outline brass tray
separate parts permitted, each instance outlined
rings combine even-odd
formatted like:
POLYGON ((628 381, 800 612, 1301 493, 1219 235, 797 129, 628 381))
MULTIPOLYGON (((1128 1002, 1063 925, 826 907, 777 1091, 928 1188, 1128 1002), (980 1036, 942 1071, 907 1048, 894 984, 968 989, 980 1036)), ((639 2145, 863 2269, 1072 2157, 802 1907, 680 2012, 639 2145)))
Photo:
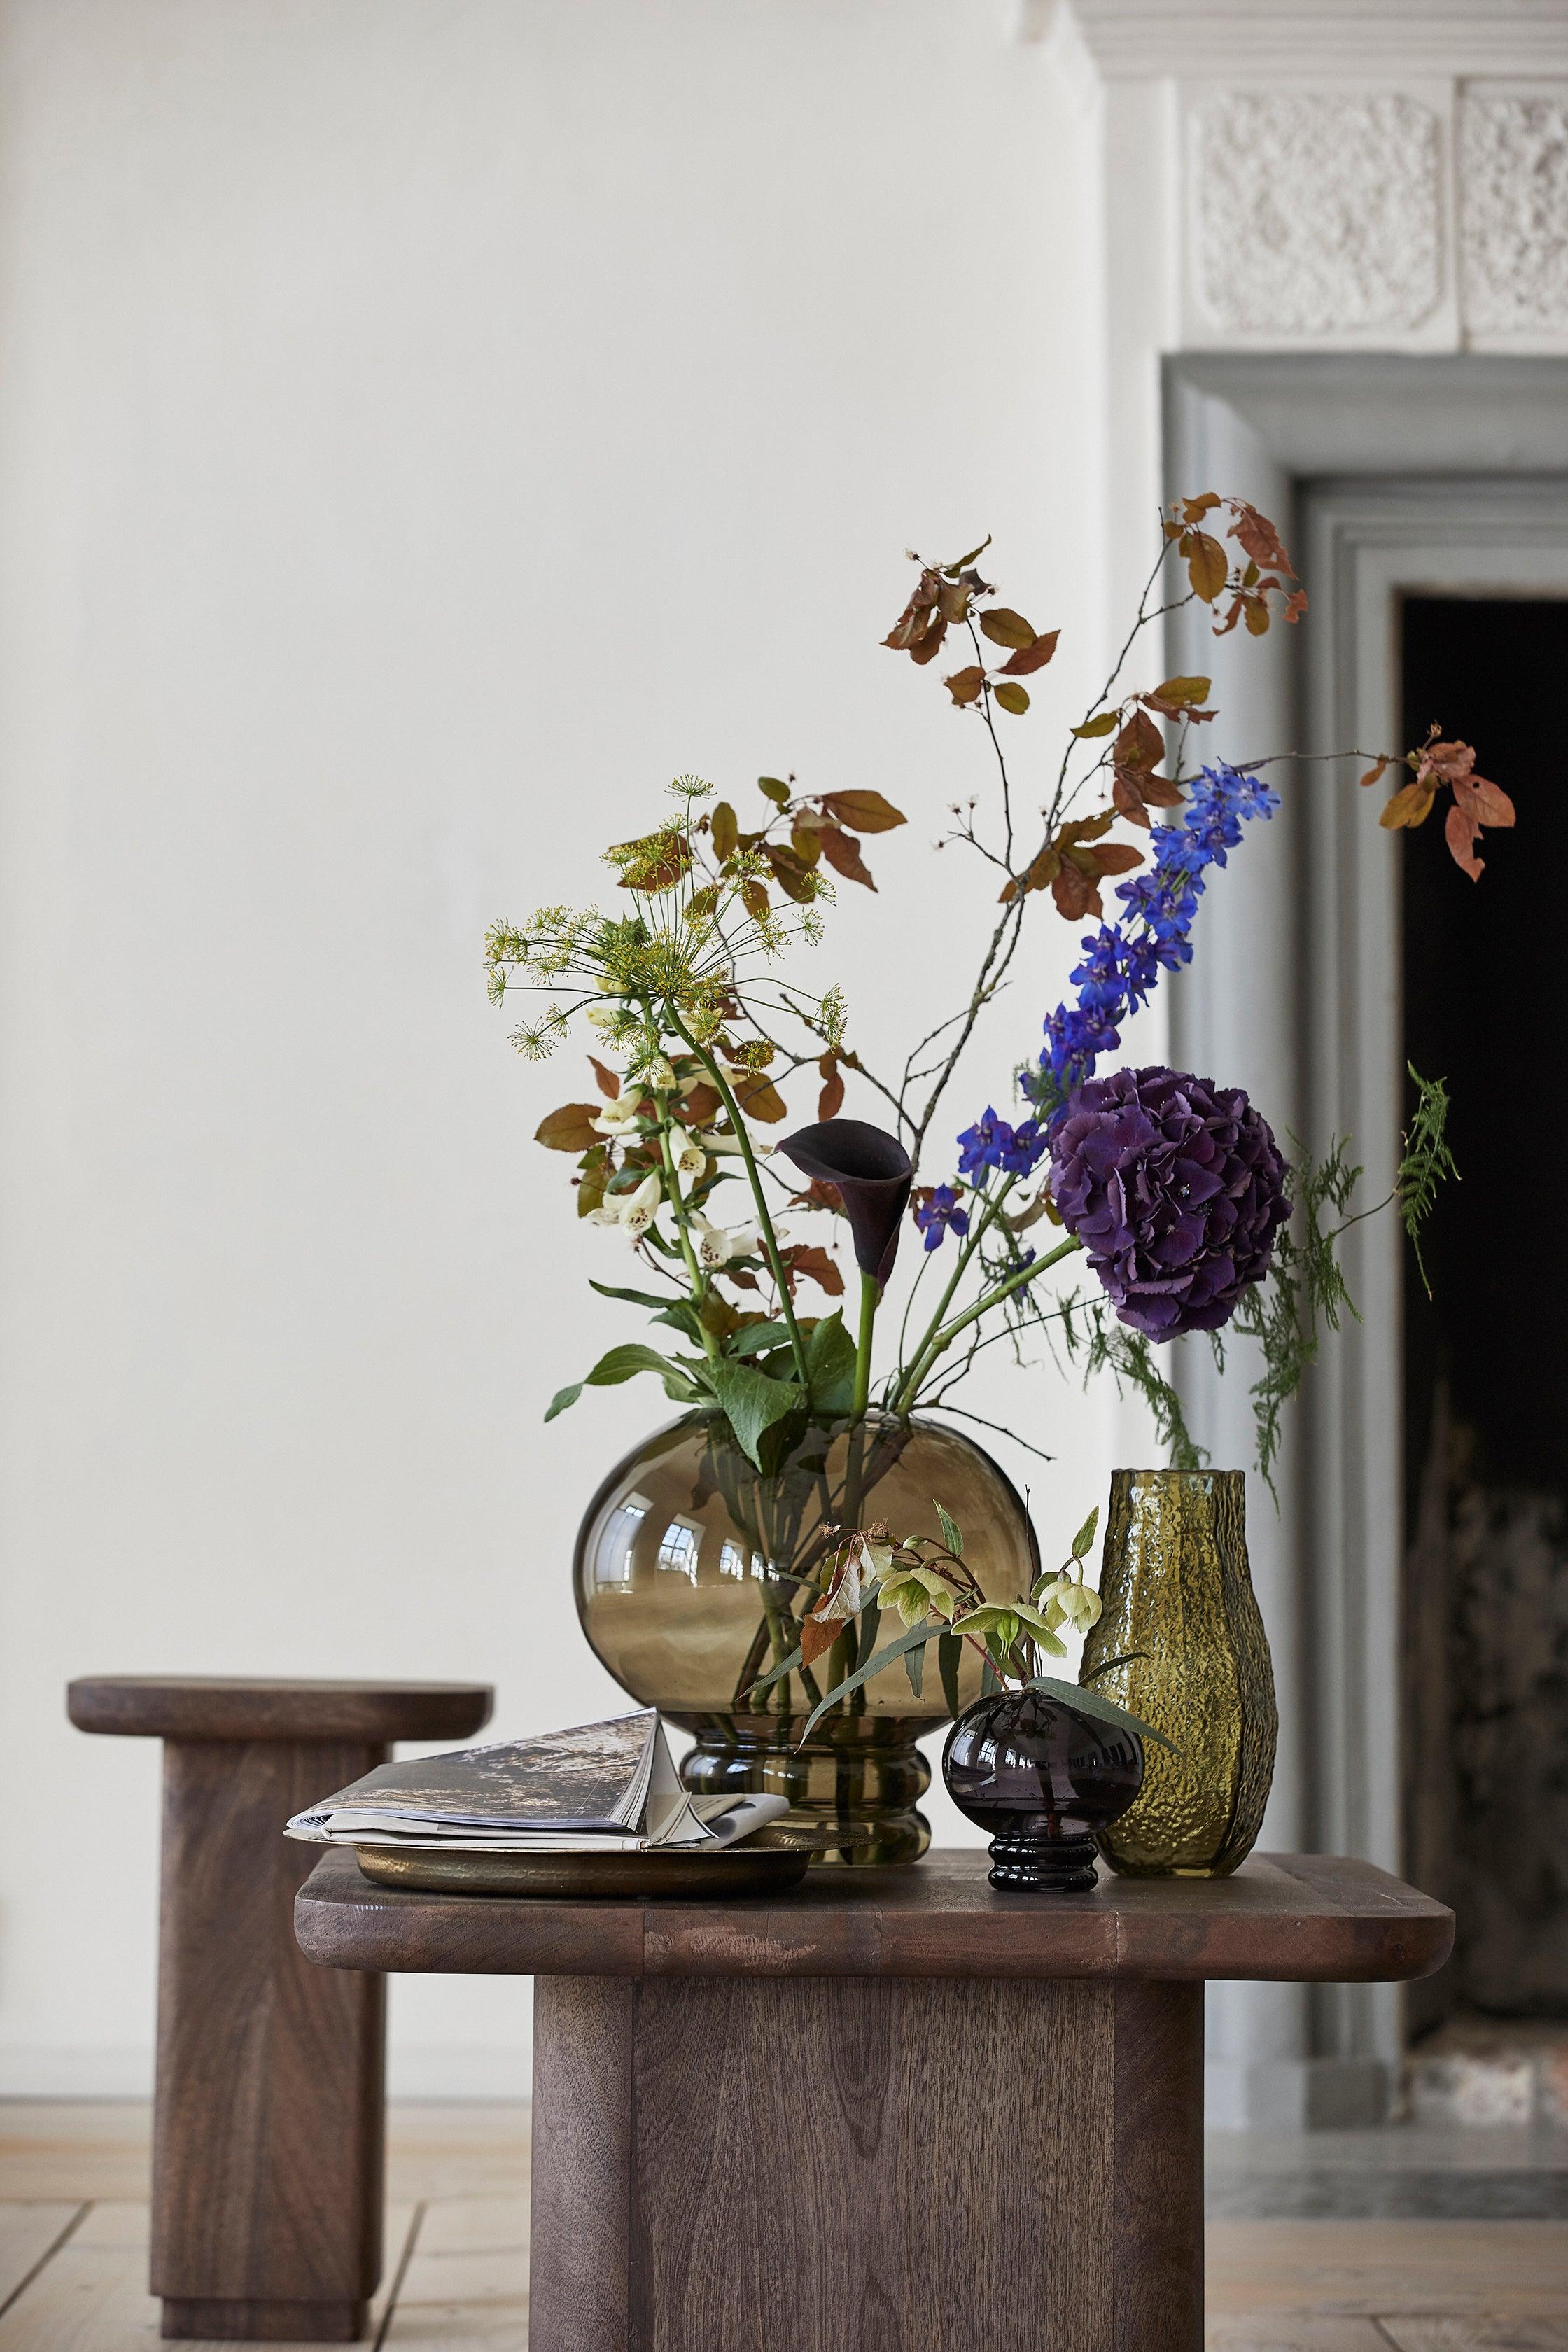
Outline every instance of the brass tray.
POLYGON ((807 1826, 783 1821, 767 1823, 743 1841, 728 1848, 690 1852, 503 1853, 358 1847, 356 1851, 361 1874, 381 1886, 449 1894, 546 1896, 723 1898, 784 1891, 800 1884, 815 1855, 873 1843, 878 1832, 871 1825, 807 1826))

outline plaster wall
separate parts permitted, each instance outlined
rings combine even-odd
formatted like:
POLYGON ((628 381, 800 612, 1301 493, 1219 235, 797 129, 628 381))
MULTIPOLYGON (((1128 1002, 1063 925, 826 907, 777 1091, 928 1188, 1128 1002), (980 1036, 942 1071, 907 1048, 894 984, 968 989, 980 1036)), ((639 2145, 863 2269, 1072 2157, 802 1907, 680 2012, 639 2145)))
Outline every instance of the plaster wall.
MULTIPOLYGON (((539 1072, 515 1060, 482 991, 479 940, 489 917, 602 889, 599 846, 644 825, 674 772, 697 769, 743 798, 760 770, 886 791, 912 823, 872 845, 879 897, 846 888, 820 964, 842 976, 867 1049, 888 1049, 946 1011, 993 887, 956 849, 931 854, 945 804, 983 777, 977 730, 947 709, 939 680, 877 647, 907 591, 906 544, 947 553, 994 531, 996 573, 1038 625, 1068 625, 1034 736, 1087 698, 1102 655, 1095 104, 980 0, 6 0, 0 21, 0 1517, 6 1631, 0 1656, 0 2088, 113 2094, 148 2081, 154 1944, 156 1752, 69 1731, 62 1685, 83 1670, 493 1676, 499 1735, 595 1716, 618 1701, 578 1637, 566 1575, 578 1510, 606 1462, 665 1412, 647 1384, 593 1395, 545 1433, 544 1402, 632 1326, 585 1279, 624 1277, 616 1240, 572 1223, 564 1163, 530 1140, 542 1113, 584 1090, 577 1056, 539 1072)), ((394 2086, 507 2093, 524 2084, 524 1990, 491 1980, 399 1983, 394 1994, 394 2086)), ((1081 1517, 1118 1450, 1110 1406, 999 1369, 974 1397, 1059 1458, 1029 1465, 1046 1541, 1081 1517)), ((987 1033, 954 1128, 1000 1093, 1058 989, 1073 936, 1049 924, 987 1033)))

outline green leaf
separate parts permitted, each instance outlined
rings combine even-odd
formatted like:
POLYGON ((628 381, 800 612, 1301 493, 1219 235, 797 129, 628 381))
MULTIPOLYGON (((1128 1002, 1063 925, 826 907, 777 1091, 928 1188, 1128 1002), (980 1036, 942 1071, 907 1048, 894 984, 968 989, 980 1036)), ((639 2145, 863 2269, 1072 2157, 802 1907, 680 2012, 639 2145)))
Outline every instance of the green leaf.
POLYGON ((557 1391, 552 1401, 543 1418, 546 1423, 574 1403, 580 1396, 584 1383, 581 1381, 564 1387, 557 1391))
POLYGON ((802 1745, 824 1715, 841 1699, 873 1675, 910 1651, 937 1637, 941 1628, 934 1625, 921 1625, 885 1646, 834 1688, 823 1698, 808 1719, 801 1736, 802 1745))
POLYGON ((903 1660, 907 1678, 911 1693, 917 1699, 922 1696, 925 1649, 921 1646, 906 1652, 903 1660))
POLYGON ((841 1310, 836 1310, 817 1323, 806 1340, 805 1356, 813 1410, 831 1418, 850 1412, 853 1404, 857 1360, 856 1343, 845 1326, 841 1310))
POLYGON ((963 1531, 940 1502, 935 1502, 934 1506, 942 1530, 943 1539, 949 1550, 956 1557, 963 1557, 963 1531))
POLYGON ((1092 1543, 1099 1519, 1099 1506, 1096 1505, 1073 1539, 1071 1547, 1071 1556, 1076 1559, 1080 1560, 1087 1557, 1092 1543))
POLYGON ((1001 708, 1013 715, 1023 715, 1029 708, 1030 698, 1026 689, 1015 682, 1005 680, 995 684, 993 688, 994 697, 1001 708))
POLYGON ((639 1305, 656 1310, 661 1310, 670 1303, 669 1294, 658 1295, 628 1287, 608 1285, 590 1277, 590 1287, 605 1297, 639 1305))
POLYGON ((726 1353, 738 1358, 754 1355, 789 1343, 788 1327, 781 1321, 769 1321, 745 1327, 735 1334, 727 1344, 726 1353))
POLYGON ((1097 1720, 1131 1730, 1145 1740, 1152 1740, 1178 1753, 1176 1743, 1100 1693, 1047 1676, 1035 1676, 1026 1686, 1068 1706, 1074 1706, 1097 1720))
POLYGON ((770 800, 782 806, 789 802, 790 791, 787 783, 776 778, 764 776, 758 779, 759 788, 770 800))
POLYGON ((1072 728, 1070 731, 1076 738, 1082 740, 1099 738, 1114 733, 1120 723, 1120 713, 1115 710, 1107 710, 1098 714, 1081 725, 1072 728))
POLYGON ((700 1401, 700 1393, 685 1367, 642 1343, 627 1343, 610 1349, 585 1377, 585 1385, 617 1385, 646 1370, 654 1372, 661 1378, 668 1395, 678 1402, 691 1402, 700 1401))
POLYGON ((944 1631, 938 1639, 938 1664, 944 1700, 950 1714, 955 1717, 963 1710, 958 1675, 963 1653, 963 1638, 951 1631, 944 1631))
POLYGON ((806 1403, 805 1392, 795 1382, 772 1380, 748 1364, 720 1358, 704 1366, 704 1375, 725 1414, 739 1445, 756 1468, 763 1468, 758 1448, 763 1435, 773 1424, 806 1403))

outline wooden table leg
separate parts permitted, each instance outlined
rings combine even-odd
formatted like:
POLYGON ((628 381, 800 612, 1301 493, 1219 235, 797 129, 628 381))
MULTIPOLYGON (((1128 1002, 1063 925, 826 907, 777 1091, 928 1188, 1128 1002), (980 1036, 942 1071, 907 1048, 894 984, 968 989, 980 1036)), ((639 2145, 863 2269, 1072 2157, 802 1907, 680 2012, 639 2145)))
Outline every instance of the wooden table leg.
POLYGON ((384 1979, 311 1967, 293 1938, 293 1898, 319 1853, 279 1833, 289 1815, 386 1760, 384 1745, 268 1740, 165 1741, 152 2291, 163 2298, 163 2336, 348 2342, 359 2337, 380 2274, 384 2126, 384 1979))
POLYGON ((1193 1983, 1074 1980, 545 1979, 536 1980, 531 2352, 1199 2352, 1202 2340, 1202 1986, 1193 1983))

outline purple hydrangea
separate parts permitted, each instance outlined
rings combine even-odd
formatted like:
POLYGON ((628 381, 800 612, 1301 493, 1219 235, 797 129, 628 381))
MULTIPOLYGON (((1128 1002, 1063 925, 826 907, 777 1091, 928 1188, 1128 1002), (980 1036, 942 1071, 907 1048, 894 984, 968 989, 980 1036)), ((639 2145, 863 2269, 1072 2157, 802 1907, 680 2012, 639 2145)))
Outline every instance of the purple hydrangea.
POLYGON ((1063 1222, 1081 1243, 1121 1320, 1155 1340, 1219 1328, 1230 1318, 1246 1287, 1267 1271, 1277 1229, 1289 1216, 1285 1167, 1269 1128, 1244 1093, 1163 1066, 1150 1066, 1089 1080, 1070 1098, 1051 1136, 1051 1193, 1063 1222))

